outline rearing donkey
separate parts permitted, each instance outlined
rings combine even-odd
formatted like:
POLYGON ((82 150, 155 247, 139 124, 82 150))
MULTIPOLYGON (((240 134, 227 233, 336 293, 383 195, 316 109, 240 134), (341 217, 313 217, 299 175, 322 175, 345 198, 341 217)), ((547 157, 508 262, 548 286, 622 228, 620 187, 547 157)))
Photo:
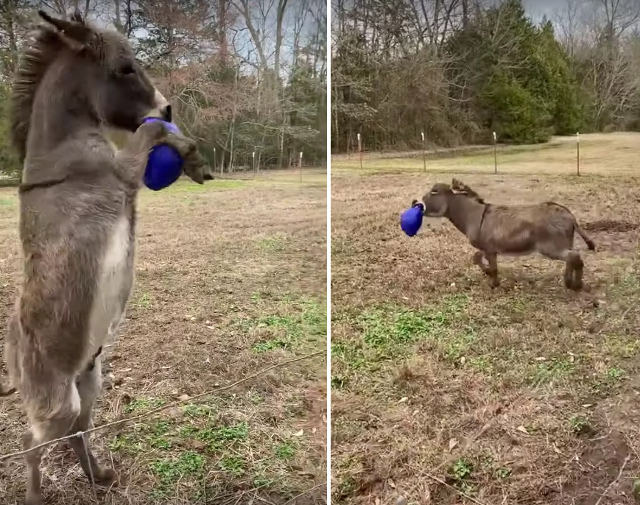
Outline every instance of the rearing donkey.
POLYGON ((582 289, 583 262, 578 252, 573 249, 574 233, 578 233, 586 243, 590 250, 595 250, 595 244, 578 224, 574 215, 565 207, 553 202, 548 202, 535 205, 507 206, 499 206, 486 203, 476 192, 458 180, 453 179, 451 186, 442 183, 436 184, 423 197, 425 217, 447 217, 458 230, 465 234, 471 243, 479 251, 474 254, 474 261, 491 279, 492 287, 498 286, 497 255, 524 255, 537 252, 549 258, 566 262, 564 281, 567 288, 578 290, 582 289))
MULTIPOLYGON (((38 13, 48 23, 35 30, 21 57, 13 91, 12 129, 14 143, 24 162, 23 180, 20 189, 20 233, 24 257, 23 286, 9 323, 5 354, 12 385, 18 389, 31 427, 23 440, 24 449, 89 428, 93 404, 101 388, 101 349, 107 338, 112 337, 123 315, 133 280, 136 199, 150 148, 164 142, 177 149, 185 161, 184 170, 194 181, 202 183, 202 163, 192 140, 168 133, 160 123, 142 123, 148 115, 171 120, 171 108, 136 61, 128 41, 115 31, 100 30, 85 23, 77 13, 70 21, 55 19, 42 12, 38 13), (107 139, 106 130, 113 128, 134 132, 127 146, 117 153, 107 139)), ((116 477, 114 471, 98 465, 83 436, 69 439, 85 473, 96 482, 109 483, 116 477)), ((26 454, 27 476, 26 504, 42 504, 40 471, 41 449, 26 454)))

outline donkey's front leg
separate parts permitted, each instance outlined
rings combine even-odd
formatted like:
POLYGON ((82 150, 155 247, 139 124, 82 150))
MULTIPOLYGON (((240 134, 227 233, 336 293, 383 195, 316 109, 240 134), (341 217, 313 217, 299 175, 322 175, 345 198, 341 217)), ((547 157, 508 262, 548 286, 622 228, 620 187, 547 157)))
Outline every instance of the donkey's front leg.
POLYGON ((488 267, 484 264, 484 260, 485 256, 483 251, 478 251, 474 254, 473 259, 473 263, 479 266, 484 273, 488 275, 488 267))
POLYGON ((198 152, 194 141, 186 137, 169 132, 163 124, 158 122, 149 122, 140 126, 126 146, 117 153, 116 159, 118 167, 117 168, 120 178, 137 188, 141 183, 147 163, 150 150, 155 146, 161 144, 167 144, 174 148, 180 155, 183 161, 183 170, 190 178, 199 183, 204 181, 204 161, 198 152))
POLYGON ((497 261, 497 253, 493 252, 493 253, 484 252, 485 256, 488 262, 487 274, 491 279, 491 287, 494 288, 499 286, 498 272, 497 261))
POLYGON ((477 251, 473 257, 473 263, 479 266, 485 274, 491 277, 491 286, 496 287, 500 284, 497 275, 497 253, 487 253, 483 251, 477 251), (488 265, 485 265, 484 260, 486 258, 488 265))
POLYGON ((477 251, 473 256, 473 263, 479 266, 485 274, 491 277, 491 286, 494 287, 498 286, 500 283, 498 280, 498 265, 497 254, 493 253, 486 253, 483 251, 477 251), (484 265, 484 259, 486 258, 488 265, 484 265))
POLYGON ((498 287, 500 285, 500 281, 498 279, 498 254, 481 251, 477 251, 473 256, 473 262, 481 268, 484 273, 491 277, 491 287, 494 288, 498 287), (488 265, 485 265, 483 259, 486 258, 488 265))
POLYGON ((146 167, 150 150, 156 145, 160 144, 166 137, 168 132, 162 124, 157 122, 150 122, 143 124, 138 128, 124 148, 118 151, 116 155, 116 162, 118 174, 120 178, 136 188, 141 184, 143 175, 146 167))

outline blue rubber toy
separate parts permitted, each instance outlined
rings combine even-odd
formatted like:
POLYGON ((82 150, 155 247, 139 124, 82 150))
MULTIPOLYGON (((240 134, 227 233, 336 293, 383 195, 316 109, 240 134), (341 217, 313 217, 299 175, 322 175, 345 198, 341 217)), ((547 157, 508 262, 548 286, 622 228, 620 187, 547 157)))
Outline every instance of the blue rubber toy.
POLYGON ((413 206, 402 213, 401 218, 401 228, 407 235, 411 237, 417 234, 421 226, 423 218, 424 204, 417 202, 413 206))
MULTIPOLYGON (((157 191, 165 188, 174 183, 180 176, 182 172, 183 160, 178 152, 172 146, 165 144, 160 144, 153 147, 149 155, 147 164, 144 175, 143 181, 146 186, 152 190, 157 191)), ((150 117, 145 119, 144 122, 162 122, 171 133, 180 134, 178 127, 173 123, 157 118, 150 117)))

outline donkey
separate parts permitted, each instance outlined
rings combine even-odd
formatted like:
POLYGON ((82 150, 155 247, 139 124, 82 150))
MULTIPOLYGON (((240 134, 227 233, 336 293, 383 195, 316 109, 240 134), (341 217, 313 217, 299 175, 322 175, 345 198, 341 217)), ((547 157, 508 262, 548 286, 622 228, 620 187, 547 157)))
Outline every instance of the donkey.
MULTIPOLYGON (((56 19, 39 11, 45 22, 35 30, 24 48, 14 84, 12 102, 12 138, 24 164, 20 195, 20 233, 25 262, 21 291, 8 324, 5 354, 11 383, 19 392, 31 429, 22 437, 25 451, 55 438, 86 430, 90 426, 92 408, 102 386, 100 353, 105 342, 116 335, 133 282, 136 201, 149 151, 154 145, 165 143, 175 148, 184 159, 184 171, 197 183, 203 182, 203 164, 192 140, 170 133, 158 122, 142 123, 145 117, 153 116, 171 120, 171 106, 153 85, 137 61, 127 40, 115 31, 98 29, 83 21, 78 12, 69 20, 56 19), (107 138, 108 129, 131 131, 128 144, 118 152, 107 138)), ((73 437, 69 441, 90 481, 109 485, 117 478, 113 470, 99 465, 83 437, 73 437)), ((27 479, 26 504, 41 505, 40 448, 26 453, 27 479)))
POLYGON ((423 197, 425 217, 447 217, 458 230, 465 234, 472 245, 478 250, 475 254, 473 260, 490 278, 492 287, 499 286, 497 262, 497 255, 525 255, 537 252, 551 259, 564 261, 566 265, 564 276, 565 287, 579 291, 582 287, 583 262, 578 252, 573 249, 574 233, 578 232, 590 250, 595 250, 595 244, 578 224, 574 215, 565 207, 553 202, 547 202, 535 205, 509 206, 499 206, 486 203, 479 195, 468 186, 453 178, 451 186, 442 183, 436 184, 423 197))

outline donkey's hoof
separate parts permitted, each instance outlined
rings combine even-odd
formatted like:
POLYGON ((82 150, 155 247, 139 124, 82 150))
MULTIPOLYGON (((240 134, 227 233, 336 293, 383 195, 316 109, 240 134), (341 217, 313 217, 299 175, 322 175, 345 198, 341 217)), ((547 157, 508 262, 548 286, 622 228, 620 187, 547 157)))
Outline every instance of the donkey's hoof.
POLYGON ((26 495, 25 501, 25 505, 43 505, 42 496, 38 493, 31 493, 26 495))
POLYGON ((575 281, 572 279, 565 279, 565 286, 566 288, 574 291, 578 291, 582 290, 583 286, 583 284, 582 280, 575 281))
POLYGON ((105 467, 100 467, 96 473, 95 478, 96 484, 103 486, 109 486, 117 482, 117 474, 114 469, 105 467))

